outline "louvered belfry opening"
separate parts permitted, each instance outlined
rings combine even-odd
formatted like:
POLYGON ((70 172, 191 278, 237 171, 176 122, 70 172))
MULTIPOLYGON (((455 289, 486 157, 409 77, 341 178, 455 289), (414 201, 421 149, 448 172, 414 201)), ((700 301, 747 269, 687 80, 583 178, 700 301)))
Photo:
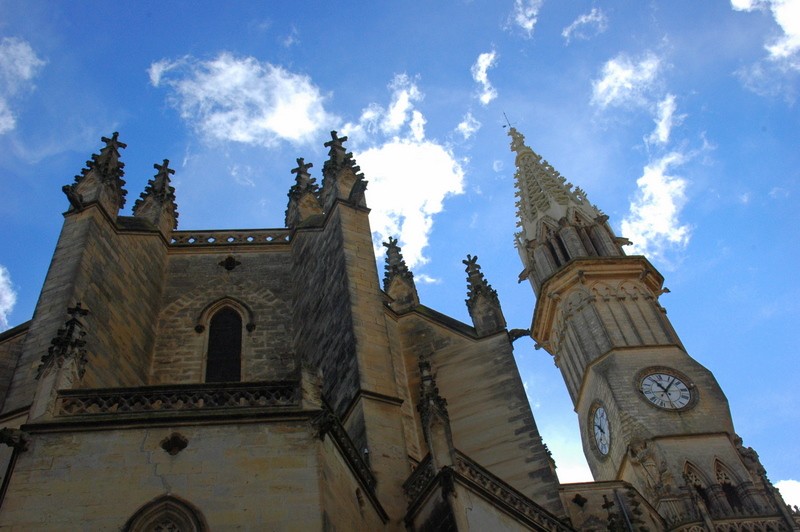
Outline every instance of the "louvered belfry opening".
POLYGON ((242 321, 240 315, 233 309, 226 307, 217 312, 211 319, 209 330, 208 349, 206 367, 206 382, 237 382, 241 380, 241 355, 242 333, 242 321))

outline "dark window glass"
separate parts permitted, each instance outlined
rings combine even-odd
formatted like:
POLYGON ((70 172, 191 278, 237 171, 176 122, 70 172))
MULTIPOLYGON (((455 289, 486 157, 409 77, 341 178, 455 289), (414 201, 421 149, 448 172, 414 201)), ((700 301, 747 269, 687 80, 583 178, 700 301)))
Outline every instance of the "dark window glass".
POLYGON ((241 378, 241 358, 242 324, 240 315, 232 309, 226 307, 217 312, 211 320, 209 330, 207 362, 206 367, 206 382, 238 382, 241 378))

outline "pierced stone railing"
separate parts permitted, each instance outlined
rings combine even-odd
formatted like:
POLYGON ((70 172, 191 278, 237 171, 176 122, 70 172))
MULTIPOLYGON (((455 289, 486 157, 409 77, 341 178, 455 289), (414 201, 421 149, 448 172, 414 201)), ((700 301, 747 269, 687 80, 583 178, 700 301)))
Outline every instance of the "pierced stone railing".
POLYGON ((184 247, 209 246, 250 245, 267 245, 286 244, 290 242, 290 229, 257 229, 255 230, 234 230, 212 231, 176 231, 172 233, 170 242, 171 246, 184 247))
MULTIPOLYGON (((476 463, 460 452, 456 450, 456 463, 451 469, 457 478, 473 483, 490 493, 531 522, 536 524, 539 529, 554 532, 567 532, 573 530, 558 519, 483 467, 476 463)), ((412 506, 426 492, 432 484, 437 483, 441 473, 435 470, 430 455, 427 455, 403 484, 403 488, 409 501, 412 506)))
POLYGON ((434 469, 430 455, 427 455, 417 466, 403 485, 403 489, 409 501, 414 502, 430 483, 435 476, 436 472, 434 469))
POLYGON ((299 383, 292 381, 279 382, 198 384, 169 386, 155 386, 132 388, 117 388, 82 390, 60 390, 58 397, 58 415, 63 416, 130 413, 180 412, 215 409, 285 407, 299 407, 301 395, 299 383))
POLYGON ((498 498, 531 521, 537 524, 541 529, 555 532, 572 530, 528 498, 513 488, 484 468, 461 453, 457 453, 455 471, 459 474, 477 484, 498 498))

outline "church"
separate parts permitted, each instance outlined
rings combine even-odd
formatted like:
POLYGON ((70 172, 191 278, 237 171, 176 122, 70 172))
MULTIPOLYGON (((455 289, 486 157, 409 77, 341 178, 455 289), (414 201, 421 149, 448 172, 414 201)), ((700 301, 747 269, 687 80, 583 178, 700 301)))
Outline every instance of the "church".
POLYGON ((625 255, 626 239, 616 235, 602 212, 526 144, 522 134, 510 127, 511 150, 515 154, 518 225, 516 240, 523 274, 537 296, 530 330, 508 329, 498 297, 475 256, 464 257, 466 302, 472 323, 464 323, 423 305, 396 239, 388 239, 382 280, 376 266, 369 220, 367 181, 341 136, 332 131, 319 185, 305 159, 297 159, 283 228, 243 230, 177 230, 178 209, 168 159, 160 163, 127 217, 119 213, 127 201, 121 152, 127 147, 114 132, 65 191, 64 224, 32 320, 0 334, 0 528, 18 530, 204 531, 208 530, 435 531, 800 531, 800 515, 785 504, 754 452, 736 435, 726 397, 711 372, 687 353, 659 301, 664 278, 644 256, 625 255), (554 357, 578 415, 583 446, 595 482, 561 484, 549 452, 538 431, 514 358, 513 341, 527 334, 554 357))

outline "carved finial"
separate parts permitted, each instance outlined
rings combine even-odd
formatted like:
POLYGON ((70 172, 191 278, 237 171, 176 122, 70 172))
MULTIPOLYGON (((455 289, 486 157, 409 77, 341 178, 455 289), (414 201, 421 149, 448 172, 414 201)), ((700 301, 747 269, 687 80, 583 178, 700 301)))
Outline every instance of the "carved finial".
POLYGON ((157 174, 154 176, 153 187, 153 192, 157 197, 163 201, 170 199, 174 199, 174 188, 170 187, 170 175, 175 175, 175 170, 170 168, 169 167, 169 159, 164 159, 161 165, 154 163, 153 168, 157 170, 157 174))
POLYGON ((310 180, 310 175, 308 169, 313 167, 313 163, 305 163, 304 158, 297 158, 296 161, 298 165, 297 168, 291 170, 291 174, 297 174, 296 180, 298 185, 304 184, 310 180))
POLYGON ((427 356, 421 354, 419 358, 420 380, 420 398, 417 408, 420 414, 423 431, 435 470, 452 466, 455 461, 455 449, 453 445, 452 434, 446 400, 440 395, 432 369, 430 361, 427 356))
POLYGON ((495 333, 505 329, 506 325, 497 293, 486 280, 477 262, 478 256, 467 255, 467 259, 461 262, 466 265, 468 292, 466 302, 468 309, 477 333, 481 336, 495 333))
POLYGON ((431 415, 435 412, 449 420, 449 415, 446 408, 447 402, 440 394, 432 369, 430 361, 427 356, 423 355, 419 357, 420 381, 420 399, 418 408, 423 418, 423 423, 427 423, 431 415))
POLYGON ((174 175, 176 170, 169 168, 169 159, 164 159, 161 165, 155 163, 152 167, 158 171, 153 178, 149 180, 147 186, 134 205, 133 212, 134 216, 147 218, 156 226, 162 226, 162 216, 166 211, 167 217, 161 230, 167 231, 176 229, 178 216, 174 187, 170 185, 170 175, 174 175))
POLYGON ((120 161, 120 150, 128 146, 118 140, 118 132, 114 132, 111 137, 101 137, 101 141, 105 143, 99 154, 92 154, 91 159, 86 162, 86 167, 82 169, 80 175, 75 176, 73 184, 62 187, 70 202, 72 208, 81 211, 85 203, 96 201, 106 204, 106 208, 118 210, 124 206, 127 192, 124 188, 125 182, 122 178, 124 174, 124 163, 120 161))
POLYGON ((313 217, 322 214, 323 210, 319 200, 319 187, 316 183, 316 179, 310 176, 308 170, 314 165, 311 163, 305 163, 304 158, 297 158, 297 167, 291 170, 291 174, 296 174, 296 182, 290 189, 288 195, 289 201, 285 215, 285 223, 287 227, 294 228, 313 217))
POLYGON ((58 329, 56 336, 51 340, 51 344, 47 354, 43 356, 37 371, 36 379, 40 379, 45 372, 51 367, 61 368, 68 359, 74 359, 78 372, 78 376, 82 377, 85 372, 85 366, 87 361, 85 348, 86 342, 83 338, 86 336, 84 325, 78 318, 88 315, 89 311, 83 307, 78 301, 75 306, 67 308, 67 313, 70 317, 65 323, 63 328, 58 329))
POLYGON ((394 300, 390 305, 396 312, 402 312, 411 308, 419 303, 418 295, 414 281, 413 274, 408 268, 403 258, 397 239, 390 236, 388 242, 384 242, 383 246, 387 248, 384 283, 384 290, 394 300))
POLYGON ((346 152, 345 148, 343 146, 343 142, 348 140, 348 136, 339 137, 336 131, 330 131, 331 140, 326 142, 323 146, 330 148, 329 152, 329 156, 333 157, 335 155, 339 156, 339 155, 343 156, 346 152))

